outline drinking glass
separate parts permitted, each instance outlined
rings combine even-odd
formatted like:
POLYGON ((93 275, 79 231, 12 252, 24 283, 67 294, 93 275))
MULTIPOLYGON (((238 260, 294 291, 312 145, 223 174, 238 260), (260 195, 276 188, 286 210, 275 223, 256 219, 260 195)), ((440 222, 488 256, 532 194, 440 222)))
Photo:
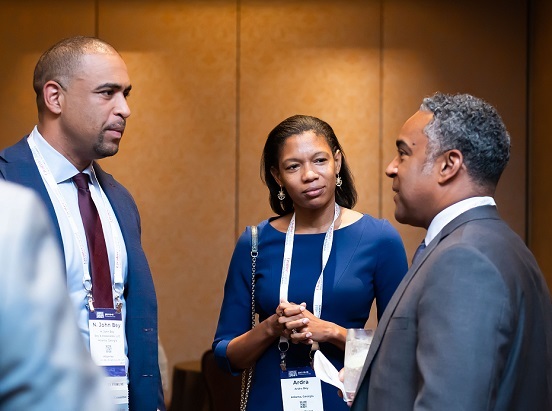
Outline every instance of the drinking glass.
POLYGON ((344 400, 349 401, 353 400, 355 393, 366 358, 374 333, 374 329, 364 329, 355 328, 347 330, 344 364, 344 400))

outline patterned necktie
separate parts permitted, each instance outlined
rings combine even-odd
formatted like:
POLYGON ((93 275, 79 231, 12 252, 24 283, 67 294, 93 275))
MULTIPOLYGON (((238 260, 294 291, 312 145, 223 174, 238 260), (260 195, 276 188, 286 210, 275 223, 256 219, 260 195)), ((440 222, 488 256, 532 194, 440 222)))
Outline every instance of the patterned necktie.
POLYGON ((425 240, 423 240, 416 250, 412 259, 412 265, 415 264, 416 261, 421 255, 425 249, 426 247, 425 240))
POLYGON ((72 178, 78 189, 78 203, 85 231, 89 254, 92 283, 92 293, 94 300, 94 306, 98 308, 113 308, 112 284, 107 250, 100 218, 96 207, 92 199, 89 187, 89 176, 83 173, 79 173, 72 178))

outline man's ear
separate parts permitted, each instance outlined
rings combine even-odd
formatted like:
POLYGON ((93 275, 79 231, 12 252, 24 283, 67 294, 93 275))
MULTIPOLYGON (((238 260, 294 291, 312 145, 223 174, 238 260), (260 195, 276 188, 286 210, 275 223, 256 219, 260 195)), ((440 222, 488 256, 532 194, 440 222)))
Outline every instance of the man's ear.
POLYGON ((274 167, 272 167, 270 171, 273 177, 276 181, 279 186, 283 186, 282 185, 280 178, 280 174, 278 169, 274 167))
POLYGON ((43 94, 44 104, 45 108, 54 114, 60 114, 62 110, 62 106, 64 98, 63 90, 60 84, 55 81, 51 80, 44 84, 43 89, 43 94))
POLYGON ((439 167, 439 177, 438 181, 440 184, 444 184, 451 180, 455 178, 464 166, 462 153, 458 150, 454 149, 447 151, 441 155, 438 161, 439 167))

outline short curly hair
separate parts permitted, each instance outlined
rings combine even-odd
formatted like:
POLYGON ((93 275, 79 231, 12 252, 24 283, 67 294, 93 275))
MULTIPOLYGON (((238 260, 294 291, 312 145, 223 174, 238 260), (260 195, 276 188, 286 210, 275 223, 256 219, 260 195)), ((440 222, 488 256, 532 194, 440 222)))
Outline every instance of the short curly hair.
POLYGON ((423 130, 428 138, 427 153, 427 163, 432 164, 438 156, 449 150, 456 149, 462 153, 468 173, 474 182, 480 185, 495 187, 509 160, 510 154, 510 136, 497 110, 486 101, 468 94, 458 94, 452 95, 437 92, 432 96, 424 99, 419 110, 433 112, 433 118, 423 130))

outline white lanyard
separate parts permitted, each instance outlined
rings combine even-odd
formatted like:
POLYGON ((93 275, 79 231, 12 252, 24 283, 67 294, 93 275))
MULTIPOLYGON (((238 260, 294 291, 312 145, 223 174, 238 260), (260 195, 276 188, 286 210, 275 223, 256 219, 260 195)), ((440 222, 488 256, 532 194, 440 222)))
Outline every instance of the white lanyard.
MULTIPOLYGON (((340 208, 337 203, 334 203, 334 215, 333 220, 325 236, 322 252, 322 269, 314 290, 313 305, 313 314, 320 319, 322 308, 323 280, 324 270, 330 255, 333 243, 333 238, 335 222, 340 214, 340 208)), ((280 288, 280 301, 288 301, 288 293, 294 240, 295 228, 295 214, 294 212, 286 233, 280 288)), ((280 348, 283 344, 289 347, 289 343, 285 337, 280 337, 280 348)), ((312 349, 317 349, 317 345, 315 342, 312 349)), ((280 360, 286 360, 285 357, 280 360)), ((285 369, 285 363, 282 364, 285 369)))
MULTIPOLYGON (((92 287, 91 277, 89 272, 88 255, 85 246, 81 240, 77 225, 61 192, 48 166, 34 141, 32 133, 27 140, 40 173, 56 197, 70 223, 72 231, 80 251, 83 269, 83 285, 90 298, 92 287)), ((116 225, 114 217, 109 210, 107 197, 100 186, 92 166, 92 174, 94 179, 98 184, 102 201, 106 210, 114 244, 115 252, 114 282, 113 289, 117 305, 121 304, 120 297, 124 290, 121 256, 121 244, 116 233, 116 225)))

